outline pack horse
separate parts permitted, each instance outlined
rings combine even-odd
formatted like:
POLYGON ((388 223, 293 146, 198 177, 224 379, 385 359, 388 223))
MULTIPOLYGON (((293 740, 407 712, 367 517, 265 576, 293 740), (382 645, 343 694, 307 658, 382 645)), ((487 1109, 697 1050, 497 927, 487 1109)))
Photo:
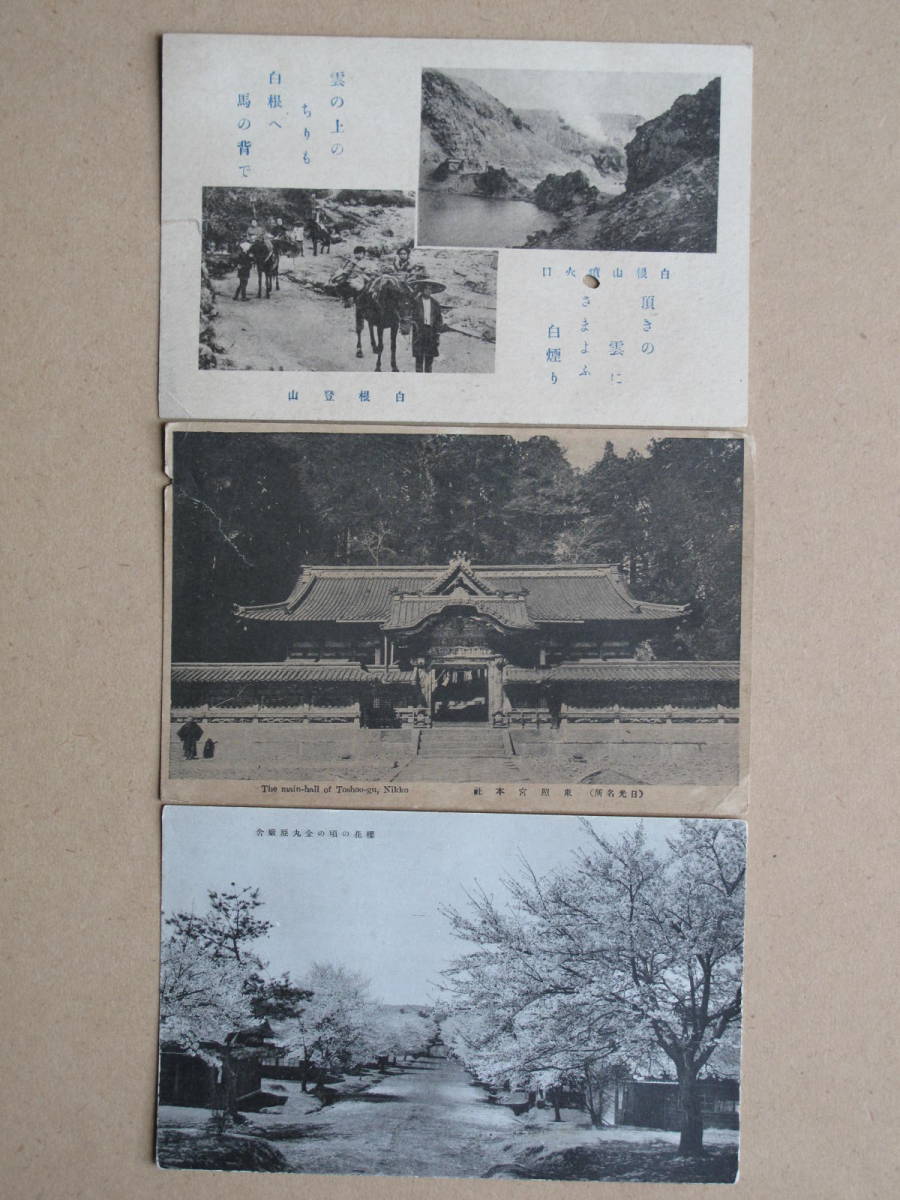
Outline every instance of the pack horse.
POLYGON ((332 236, 329 229, 319 220, 314 217, 308 220, 305 227, 305 234, 312 241, 314 257, 318 255, 320 245, 322 254, 331 253, 332 236))
POLYGON ((357 297, 355 305, 357 347, 356 358, 363 358, 361 338, 364 325, 368 325, 372 351, 376 356, 375 370, 380 372, 384 345, 384 330, 390 330, 390 359, 392 372, 399 371, 396 356, 397 334, 401 324, 408 322, 413 300, 410 288, 396 276, 386 275, 369 281, 357 297))
POLYGON ((265 279, 266 299, 271 296, 273 281, 275 286, 275 291, 279 290, 279 252, 274 242, 265 238, 257 238, 251 245, 250 254, 257 269, 258 281, 258 298, 262 297, 263 278, 265 279))

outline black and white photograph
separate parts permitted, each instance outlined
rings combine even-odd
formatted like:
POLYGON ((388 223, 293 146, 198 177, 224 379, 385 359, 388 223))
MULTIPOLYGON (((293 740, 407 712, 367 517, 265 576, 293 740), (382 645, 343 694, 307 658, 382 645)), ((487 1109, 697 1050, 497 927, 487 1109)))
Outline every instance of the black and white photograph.
POLYGON ((734 787, 740 772, 740 686, 744 444, 740 437, 655 436, 640 430, 508 430, 502 433, 293 431, 170 427, 171 516, 170 687, 163 776, 175 781, 284 780, 608 785, 623 792, 645 785, 734 787))
POLYGON ((734 1182, 738 1165, 745 855, 745 825, 734 820, 169 806, 164 821, 157 1160, 163 1168, 330 1174, 650 1182, 734 1182))
POLYGON ((422 70, 422 91, 418 236, 420 245, 584 250, 713 253, 717 250, 721 77, 656 73, 463 68, 422 70))
POLYGON ((201 273, 199 368, 207 370, 492 373, 495 365, 497 254, 415 247, 415 193, 402 191, 318 190, 285 188, 209 187, 203 189, 203 247, 201 273))

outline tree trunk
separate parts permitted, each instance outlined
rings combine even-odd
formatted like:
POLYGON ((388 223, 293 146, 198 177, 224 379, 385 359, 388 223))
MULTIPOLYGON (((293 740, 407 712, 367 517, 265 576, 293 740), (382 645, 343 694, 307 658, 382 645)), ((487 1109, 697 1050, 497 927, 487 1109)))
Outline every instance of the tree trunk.
POLYGON ((593 1128, 599 1128, 602 1123, 596 1105, 592 1078, 590 1072, 586 1071, 584 1073, 585 1097, 585 1105, 593 1128))
POLYGON ((685 1064, 678 1068, 679 1104, 681 1119, 679 1153, 683 1155, 695 1156, 703 1153, 703 1121, 701 1107, 700 1089, 698 1084, 696 1068, 691 1064, 685 1064))
POLYGON ((229 1053, 224 1053, 222 1060, 222 1073, 221 1090, 222 1100, 221 1107, 227 1116, 235 1120, 238 1116, 237 1101, 237 1082, 235 1065, 229 1053))
POLYGON ((554 1111, 554 1122, 561 1122, 561 1113, 560 1094, 558 1089, 553 1089, 552 1096, 552 1100, 554 1111))

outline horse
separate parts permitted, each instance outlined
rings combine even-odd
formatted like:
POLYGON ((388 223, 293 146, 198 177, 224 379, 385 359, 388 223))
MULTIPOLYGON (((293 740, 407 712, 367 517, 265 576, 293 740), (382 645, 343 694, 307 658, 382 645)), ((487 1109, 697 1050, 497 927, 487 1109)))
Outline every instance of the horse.
POLYGON ((375 371, 381 372, 381 361, 384 348, 384 329, 390 329, 390 358, 392 371, 397 372, 396 347, 398 330, 402 321, 408 320, 412 304, 412 293, 406 283, 394 275, 383 275, 367 282, 361 293, 357 296, 355 306, 357 345, 356 358, 362 358, 361 334, 364 324, 368 323, 372 351, 377 357, 375 371))
POLYGON ((305 234, 312 241, 314 257, 318 255, 318 249, 320 243, 323 246, 322 253, 330 253, 332 241, 331 233, 327 228, 314 218, 310 218, 307 223, 305 229, 305 234))
POLYGON ((275 243, 258 237, 251 245, 249 253, 257 268, 258 280, 258 298, 262 298, 262 283, 265 276, 266 290, 266 298, 270 298, 274 279, 275 289, 279 290, 278 272, 279 262, 279 253, 275 243))
POLYGON ((273 245, 275 250, 278 255, 285 255, 294 258, 298 256, 304 257, 304 247, 302 237, 295 239, 287 234, 273 237, 273 245))

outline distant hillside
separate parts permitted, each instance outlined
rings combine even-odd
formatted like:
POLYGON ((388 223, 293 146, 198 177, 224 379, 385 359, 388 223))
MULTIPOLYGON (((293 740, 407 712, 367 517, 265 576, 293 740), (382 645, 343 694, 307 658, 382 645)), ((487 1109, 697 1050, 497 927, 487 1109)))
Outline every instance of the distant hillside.
POLYGON ((624 146, 632 137, 635 130, 646 120, 643 116, 636 114, 601 112, 603 113, 592 114, 596 122, 602 127, 604 138, 615 145, 624 146))
POLYGON ((551 110, 527 110, 521 113, 511 109, 474 82, 443 72, 425 69, 422 74, 422 108, 420 186, 431 189, 526 199, 549 174, 566 175, 580 169, 591 185, 609 189, 610 176, 616 175, 620 183, 624 164, 615 145, 592 140, 566 124, 558 113, 551 110))
MULTIPOLYGON (((554 110, 526 109, 519 112, 522 118, 531 129, 554 147, 577 158, 581 170, 593 168, 603 176, 613 175, 620 177, 625 169, 625 157, 622 147, 624 143, 611 138, 604 142, 593 140, 571 126, 554 110)), ((640 117, 635 121, 640 124, 640 117)))

